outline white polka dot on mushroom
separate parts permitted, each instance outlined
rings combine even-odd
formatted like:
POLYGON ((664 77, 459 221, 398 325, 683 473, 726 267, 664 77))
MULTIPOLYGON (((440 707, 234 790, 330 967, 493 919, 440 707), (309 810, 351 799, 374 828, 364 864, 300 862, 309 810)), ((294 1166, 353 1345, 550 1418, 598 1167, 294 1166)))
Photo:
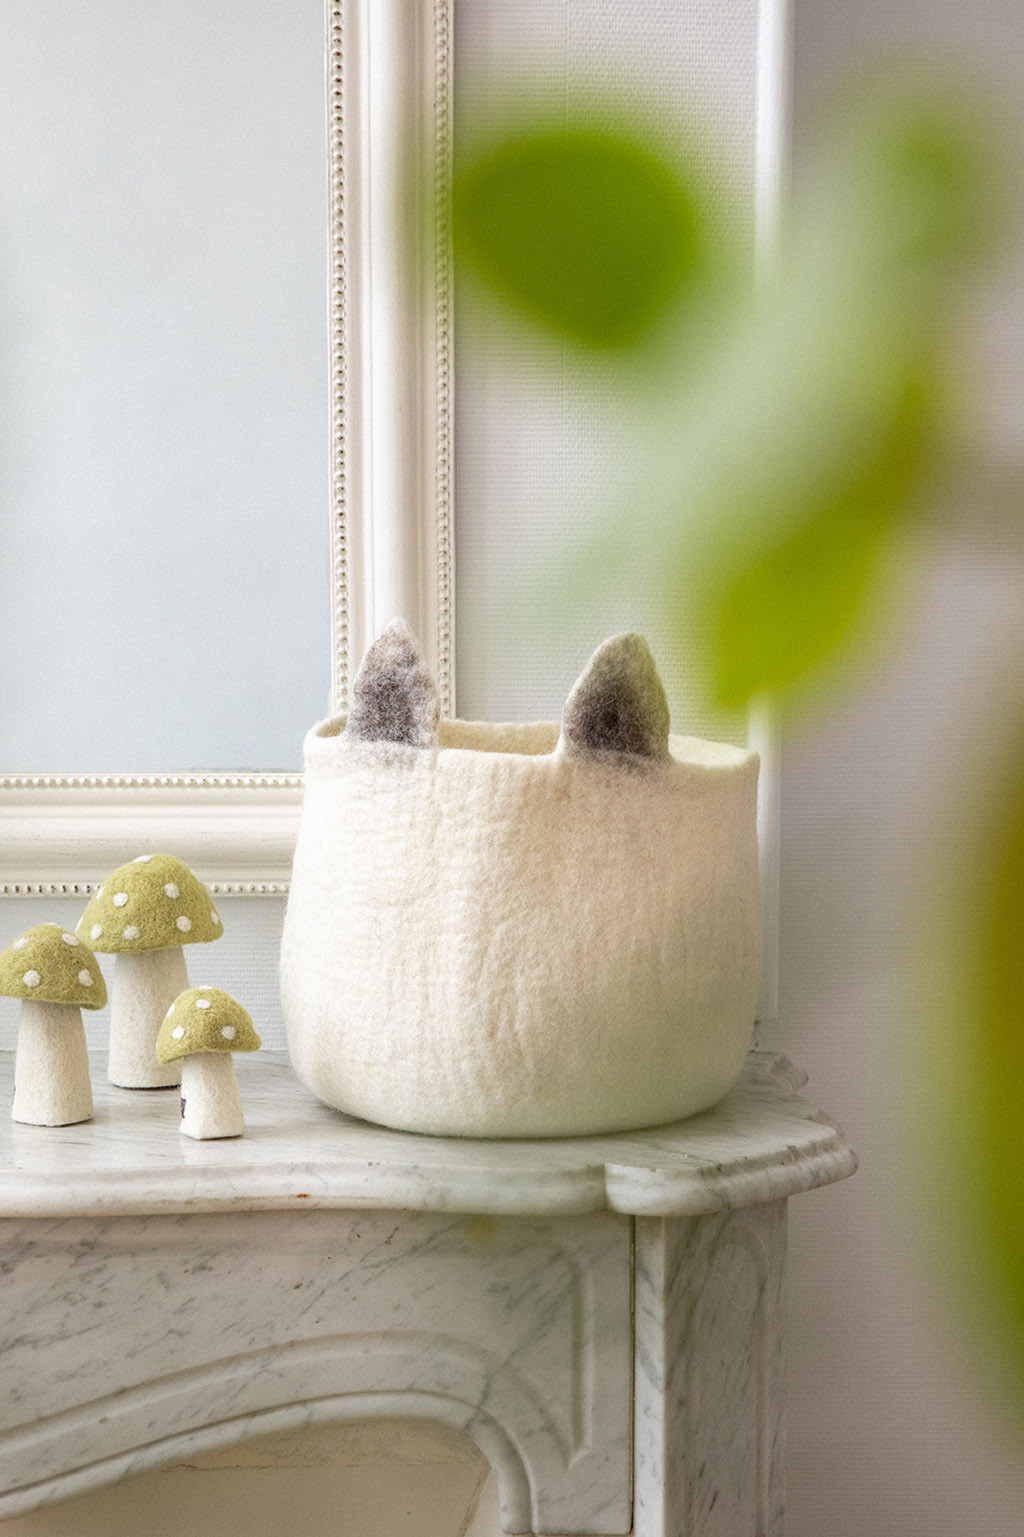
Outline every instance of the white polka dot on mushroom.
POLYGON ((167 1017, 174 1013, 175 1007, 175 1003, 172 1003, 167 1011, 167 1017))
POLYGON ((221 1029, 222 1037, 229 1040, 233 1040, 237 1034, 235 1026, 226 1026, 221 1029))
POLYGON ((179 1040, 185 1036, 185 1029, 183 1025, 178 1025, 171 1032, 173 1038, 179 1040))
POLYGON ((91 938, 95 940, 101 936, 103 932, 103 928, 101 924, 97 923, 91 927, 90 934, 91 938))
POLYGON ((13 949, 20 950, 26 948, 29 942, 27 938, 22 937, 14 942, 13 949))
POLYGON ((24 975, 22 980, 26 986, 34 988, 39 986, 42 980, 41 975, 37 970, 29 970, 24 975))
POLYGON ((220 925, 221 921, 219 915, 215 910, 211 910, 210 918, 215 925, 220 925))
POLYGON ((115 907, 122 907, 128 903, 128 894, 125 892, 119 892, 114 895, 112 900, 115 907))
POLYGON ((83 969, 78 974, 78 981, 82 986, 89 987, 93 985, 93 979, 92 975, 87 969, 83 969))
POLYGON ((130 942, 137 940, 140 936, 140 930, 138 926, 133 925, 129 925, 124 928, 123 933, 124 939, 130 942))
POLYGON ((144 862, 149 862, 153 856, 149 854, 145 854, 137 857, 131 862, 143 863, 144 862))
POLYGON ((208 1010, 212 1007, 210 999, 201 998, 196 1000, 196 1009, 208 1010))
POLYGON ((63 942, 72 947, 79 946, 79 939, 73 934, 65 932, 62 935, 63 942))
POLYGON ((176 927, 182 932, 189 932, 192 926, 191 921, 188 917, 183 915, 176 918, 176 927))
POLYGON ((166 883, 163 888, 166 896, 171 899, 176 899, 179 895, 179 887, 173 883, 166 883))

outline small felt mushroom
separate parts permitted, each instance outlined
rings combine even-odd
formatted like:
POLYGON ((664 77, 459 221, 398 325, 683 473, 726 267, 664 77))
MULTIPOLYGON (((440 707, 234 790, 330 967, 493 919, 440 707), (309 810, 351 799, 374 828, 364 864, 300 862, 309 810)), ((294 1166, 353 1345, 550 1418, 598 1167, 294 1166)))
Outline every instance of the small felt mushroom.
POLYGON ((181 1079, 177 1064, 161 1065, 154 1050, 161 1023, 170 1002, 189 985, 183 946, 217 940, 224 930, 209 891, 181 860, 165 854, 144 855, 119 867, 93 895, 77 927, 78 937, 100 951, 117 954, 111 984, 111 1013, 108 1064, 109 1082, 121 1087, 139 1089, 176 1086, 181 1079))
POLYGON ((262 1045, 248 1013, 230 994, 218 988, 198 987, 183 992, 169 1008, 160 1029, 156 1050, 161 1063, 181 1063, 181 1133, 200 1140, 240 1136, 244 1129, 244 1120, 232 1056, 233 1051, 255 1051, 262 1045))
POLYGON ((0 995, 22 999, 14 1069, 15 1091, 11 1115, 14 1120, 31 1125, 60 1126, 92 1119, 93 1103, 81 1008, 100 1009, 107 1001, 106 987, 96 959, 89 947, 59 925, 46 923, 30 928, 0 955, 0 995))

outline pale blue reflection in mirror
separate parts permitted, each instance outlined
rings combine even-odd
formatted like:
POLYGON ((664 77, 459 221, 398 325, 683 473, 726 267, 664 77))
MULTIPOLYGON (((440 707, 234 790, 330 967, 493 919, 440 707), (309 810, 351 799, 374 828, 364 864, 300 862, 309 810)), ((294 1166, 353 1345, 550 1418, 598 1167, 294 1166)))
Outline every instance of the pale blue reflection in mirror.
POLYGON ((156 4, 104 0, 63 10, 60 23, 29 0, 0 0, 0 615, 0 771, 65 773, 295 769, 304 731, 325 709, 329 686, 330 604, 325 155, 322 0, 156 4))

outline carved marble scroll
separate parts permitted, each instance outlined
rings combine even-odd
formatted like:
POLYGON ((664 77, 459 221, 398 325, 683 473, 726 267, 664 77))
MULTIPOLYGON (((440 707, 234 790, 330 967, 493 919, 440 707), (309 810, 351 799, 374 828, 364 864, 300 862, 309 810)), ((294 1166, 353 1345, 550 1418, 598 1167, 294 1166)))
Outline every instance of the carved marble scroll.
POLYGON ((784 1387, 782 1344, 782 1281, 785 1246, 786 1202, 777 1202, 702 1218, 638 1219, 636 1227, 635 1537, 782 1537, 783 1505, 782 1454, 784 1387))
POLYGON ((563 1220, 445 1216, 431 1213, 312 1212, 0 1222, 0 1339, 5 1389, 0 1399, 0 1518, 216 1446, 320 1419, 386 1414, 436 1418, 465 1431, 492 1462, 499 1486, 506 1531, 624 1534, 630 1526, 630 1221, 610 1214, 563 1220), (88 1294, 88 1314, 69 1310, 69 1298, 88 1294))

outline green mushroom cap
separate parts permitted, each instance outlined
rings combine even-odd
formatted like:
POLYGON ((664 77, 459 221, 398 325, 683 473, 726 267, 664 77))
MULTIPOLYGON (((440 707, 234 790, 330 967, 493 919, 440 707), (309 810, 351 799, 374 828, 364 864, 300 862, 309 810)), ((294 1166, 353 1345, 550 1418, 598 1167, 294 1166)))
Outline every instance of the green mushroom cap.
POLYGON ((89 1009, 101 1009, 107 1004, 107 988, 95 956, 89 945, 57 924, 45 923, 30 928, 0 954, 0 995, 43 1002, 67 1004, 89 1009))
POLYGON ((78 937, 100 951, 137 953, 212 941, 222 936, 222 924, 209 891, 180 859, 164 854, 144 855, 117 868, 92 897, 77 926, 78 937))
POLYGON ((156 1057, 163 1065, 196 1053, 253 1051, 260 1048, 261 1042, 248 1012, 226 991, 210 987, 195 987, 182 992, 172 1003, 161 1025, 156 1045, 156 1057))

